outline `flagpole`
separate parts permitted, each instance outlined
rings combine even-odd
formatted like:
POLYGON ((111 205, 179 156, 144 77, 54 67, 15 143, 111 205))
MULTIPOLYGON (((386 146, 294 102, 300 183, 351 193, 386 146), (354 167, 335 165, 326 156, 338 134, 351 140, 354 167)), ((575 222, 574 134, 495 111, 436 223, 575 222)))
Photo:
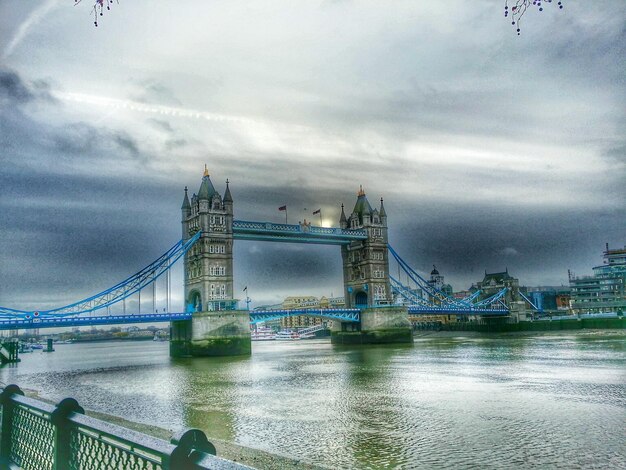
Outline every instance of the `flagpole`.
POLYGON ((288 224, 288 217, 287 206, 285 206, 285 210, 286 224, 288 224))
POLYGON ((323 227, 322 213, 320 208, 319 214, 320 216, 320 226, 323 227))
POLYGON ((247 309, 249 312, 249 305, 251 301, 248 294, 248 286, 246 286, 243 290, 246 294, 246 301, 247 309))

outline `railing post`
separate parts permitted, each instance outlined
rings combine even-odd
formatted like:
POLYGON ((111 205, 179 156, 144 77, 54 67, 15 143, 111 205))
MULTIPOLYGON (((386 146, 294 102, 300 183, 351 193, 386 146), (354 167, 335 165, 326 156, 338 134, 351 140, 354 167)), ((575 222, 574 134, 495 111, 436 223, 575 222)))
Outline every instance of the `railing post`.
POLYGON ((195 470, 200 468, 196 464, 196 460, 193 455, 195 451, 213 455, 217 455, 215 447, 207 438, 203 431, 196 429, 189 429, 173 436, 170 442, 177 446, 172 453, 168 464, 164 466, 164 470, 195 470))
POLYGON ((13 418, 14 404, 11 398, 13 394, 24 395, 23 391, 16 384, 11 384, 6 386, 0 394, 0 404, 2 407, 2 417, 0 445, 0 459, 5 463, 10 462, 12 430, 13 418))
POLYGON ((84 414, 84 410, 74 398, 65 398, 57 405, 55 410, 51 413, 51 421, 54 426, 54 449, 53 470, 68 470, 71 459, 71 452, 70 445, 72 425, 67 418, 72 413, 77 413, 84 414))

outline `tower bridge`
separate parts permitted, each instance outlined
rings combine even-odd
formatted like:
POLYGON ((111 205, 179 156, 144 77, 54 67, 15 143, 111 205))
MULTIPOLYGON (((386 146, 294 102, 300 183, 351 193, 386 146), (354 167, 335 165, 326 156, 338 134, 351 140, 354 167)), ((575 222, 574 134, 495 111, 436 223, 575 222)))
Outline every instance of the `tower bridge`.
POLYGON ((171 325, 170 354, 175 356, 237 355, 250 353, 250 324, 295 315, 309 315, 332 320, 332 342, 345 344, 412 342, 411 327, 408 315, 450 314, 495 317, 509 315, 509 308, 503 301, 504 291, 477 302, 477 293, 465 299, 454 299, 430 284, 408 265, 388 243, 387 216, 382 197, 378 207, 372 208, 363 189, 359 190, 353 210, 347 216, 342 203, 339 227, 319 227, 305 221, 297 224, 236 220, 234 216, 234 203, 228 180, 223 195, 216 190, 205 167, 199 190, 190 197, 185 187, 181 213, 182 239, 156 260, 132 276, 104 291, 66 306, 44 311, 29 311, 0 307, 0 329, 38 328, 168 321, 171 325), (234 294, 233 247, 235 240, 245 240, 334 245, 339 246, 342 260, 345 308, 260 311, 240 310, 234 294), (161 314, 153 308, 150 313, 127 314, 126 300, 147 288, 152 288, 154 300, 157 279, 165 275, 168 307, 161 314), (185 307, 183 312, 171 312, 169 297, 171 266, 183 257, 185 307), (389 268, 390 254, 409 280, 418 288, 409 287, 391 276, 389 268), (111 306, 123 305, 123 314, 110 314, 111 306))

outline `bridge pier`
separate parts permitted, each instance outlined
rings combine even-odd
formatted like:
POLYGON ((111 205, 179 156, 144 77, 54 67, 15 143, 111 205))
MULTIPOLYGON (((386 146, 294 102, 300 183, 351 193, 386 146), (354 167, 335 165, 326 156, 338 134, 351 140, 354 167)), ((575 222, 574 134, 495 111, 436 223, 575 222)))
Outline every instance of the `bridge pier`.
POLYGON ((251 354, 250 318, 248 310, 225 310, 221 311, 199 312, 194 313, 191 320, 176 321, 171 322, 170 357, 232 356, 245 355, 251 354))
POLYGON ((379 344, 402 343, 413 343, 411 324, 409 320, 407 307, 401 306, 380 306, 363 309, 360 315, 361 320, 359 329, 357 324, 352 324, 335 320, 331 329, 331 343, 336 344, 379 344))

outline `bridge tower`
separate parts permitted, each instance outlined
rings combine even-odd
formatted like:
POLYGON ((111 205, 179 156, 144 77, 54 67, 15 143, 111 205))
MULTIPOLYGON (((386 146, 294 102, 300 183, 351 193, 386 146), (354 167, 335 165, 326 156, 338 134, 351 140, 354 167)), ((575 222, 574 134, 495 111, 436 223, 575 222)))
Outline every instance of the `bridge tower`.
POLYGON ((343 263, 344 285, 344 291, 346 306, 350 308, 364 308, 379 305, 387 305, 391 303, 391 289, 389 275, 387 217, 382 198, 380 209, 372 209, 364 191, 360 186, 356 203, 350 217, 346 218, 343 205, 340 220, 341 229, 364 229, 367 233, 367 240, 357 241, 342 246, 341 251, 343 263))
POLYGON ((412 342, 411 327, 406 307, 392 305, 392 294, 389 274, 387 215, 381 197, 379 209, 372 209, 364 191, 360 186, 355 207, 350 215, 346 217, 343 204, 340 219, 341 229, 359 229, 367 231, 367 239, 354 241, 341 247, 343 267, 345 304, 349 308, 361 308, 361 323, 357 324, 335 322, 332 337, 333 342, 342 344, 363 343, 377 343, 412 342))
POLYGON ((223 198, 216 190, 211 181, 206 165, 198 193, 193 194, 190 201, 186 187, 181 209, 182 215, 182 237, 185 242, 200 230, 201 237, 184 256, 184 284, 185 308, 187 312, 193 312, 192 320, 173 322, 170 346, 171 356, 241 355, 250 353, 250 332, 248 311, 237 311, 237 301, 234 297, 233 280, 233 202, 228 180, 223 198))

